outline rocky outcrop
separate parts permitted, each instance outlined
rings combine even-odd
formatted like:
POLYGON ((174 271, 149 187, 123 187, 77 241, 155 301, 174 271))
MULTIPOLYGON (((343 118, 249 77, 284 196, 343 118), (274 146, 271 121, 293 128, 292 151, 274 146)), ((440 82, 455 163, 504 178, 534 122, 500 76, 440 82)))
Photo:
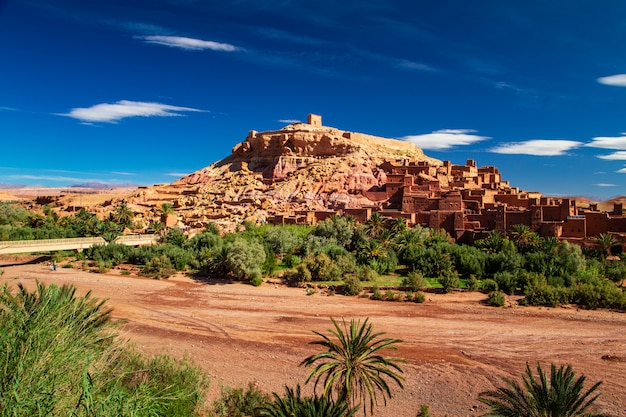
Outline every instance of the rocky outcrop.
POLYGON ((161 185, 141 190, 131 199, 139 204, 156 206, 164 201, 174 202, 181 223, 199 225, 212 221, 229 228, 245 220, 261 222, 271 215, 292 213, 297 210, 322 210, 360 207, 377 204, 365 197, 365 192, 383 186, 386 182, 386 175, 381 166, 384 162, 413 161, 426 161, 432 165, 442 165, 441 161, 428 157, 416 146, 408 142, 345 131, 321 125, 321 118, 317 118, 315 123, 294 123, 276 131, 260 132, 250 131, 245 140, 234 147, 230 156, 205 168, 185 176, 170 185, 161 185))

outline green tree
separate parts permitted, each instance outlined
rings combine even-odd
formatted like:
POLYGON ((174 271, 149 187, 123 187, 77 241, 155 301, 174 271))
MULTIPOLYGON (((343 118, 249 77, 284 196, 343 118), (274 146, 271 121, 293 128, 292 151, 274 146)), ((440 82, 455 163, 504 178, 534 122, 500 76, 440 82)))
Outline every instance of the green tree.
POLYGON ((322 339, 310 343, 323 347, 324 351, 308 357, 302 361, 301 366, 314 366, 306 379, 306 383, 315 379, 314 391, 321 382, 323 386, 323 392, 322 396, 333 399, 336 393, 338 400, 345 400, 351 408, 363 403, 363 412, 367 415, 367 405, 364 400, 369 399, 369 411, 372 412, 374 406, 378 404, 377 394, 381 392, 385 405, 388 398, 392 398, 391 389, 387 379, 394 382, 403 389, 403 371, 398 364, 405 362, 399 358, 381 356, 379 352, 386 348, 396 349, 396 344, 402 340, 390 338, 380 338, 384 333, 374 333, 373 328, 368 319, 362 321, 351 319, 349 329, 344 319, 341 326, 331 317, 335 329, 328 330, 329 335, 314 331, 322 339))
POLYGON ((365 229, 369 238, 377 238, 381 232, 385 229, 384 220, 382 216, 378 212, 374 212, 371 216, 369 220, 365 223, 365 229))
POLYGON ((587 411, 600 394, 595 393, 602 382, 597 382, 588 390, 583 392, 585 376, 577 378, 571 367, 551 365, 551 372, 549 376, 542 370, 541 366, 537 363, 537 378, 528 364, 525 372, 522 376, 523 384, 504 378, 506 386, 497 388, 497 390, 480 393, 479 400, 491 408, 489 412, 482 416, 487 417, 582 417, 603 416, 599 414, 588 414, 587 411))
POLYGON ((605 258, 611 255, 611 249, 615 246, 619 244, 616 238, 612 235, 608 233, 602 233, 595 237, 595 243, 599 245, 604 254, 605 258))
POLYGON ((134 217, 133 213, 125 201, 121 201, 116 207, 114 211, 111 214, 111 220, 116 223, 122 226, 126 227, 130 225, 134 217))
POLYGON ((510 234, 510 239, 514 244, 517 249, 520 253, 531 251, 538 247, 540 243, 540 239, 538 234, 532 231, 532 230, 529 226, 522 224, 516 224, 512 226, 510 234))
POLYGON ((174 213, 174 206, 170 203, 166 202, 160 205, 159 211, 160 213, 165 215, 174 213))
POLYGON ((273 393, 274 400, 265 406, 260 412, 260 416, 275 417, 351 417, 356 414, 357 408, 350 408, 346 401, 332 401, 322 396, 302 397, 300 385, 297 385, 295 390, 289 387, 285 387, 286 391, 282 397, 275 393, 273 393))
POLYGON ((255 240, 249 240, 237 238, 232 242, 226 245, 226 254, 228 269, 236 278, 243 279, 253 278, 261 276, 261 266, 264 262, 266 258, 266 254, 263 245, 255 240))

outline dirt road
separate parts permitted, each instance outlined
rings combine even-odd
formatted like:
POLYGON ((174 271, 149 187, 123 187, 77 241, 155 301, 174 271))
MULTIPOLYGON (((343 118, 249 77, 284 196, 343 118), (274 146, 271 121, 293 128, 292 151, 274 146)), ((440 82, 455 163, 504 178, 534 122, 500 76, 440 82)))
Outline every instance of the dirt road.
POLYGON ((587 388, 600 379, 604 381, 595 411, 618 416, 626 416, 626 313, 579 310, 575 308, 492 308, 482 304, 486 296, 480 293, 428 294, 424 304, 375 301, 363 298, 324 295, 320 292, 307 296, 304 290, 269 284, 257 288, 247 285, 215 282, 203 283, 181 276, 161 281, 121 275, 116 270, 104 275, 62 268, 53 271, 44 263, 2 266, 4 273, 0 280, 14 286, 18 281, 32 287, 37 279, 45 283, 71 283, 83 292, 91 289, 95 297, 108 299, 116 318, 127 319, 121 334, 148 354, 167 353, 177 357, 189 355, 207 371, 211 378, 210 398, 218 395, 221 384, 239 388, 253 381, 263 390, 282 392, 285 384, 293 386, 304 381, 308 370, 298 366, 301 360, 317 350, 307 343, 317 339, 311 330, 324 331, 331 328, 329 317, 370 319, 376 330, 403 341, 397 351, 387 351, 387 355, 405 358, 405 390, 394 389, 394 398, 375 412, 377 416, 415 416, 423 402, 430 405, 431 415, 461 417, 480 415, 485 410, 477 400, 478 394, 499 384, 503 376, 518 379, 528 362, 533 366, 538 360, 547 368, 550 363, 572 364, 576 372, 587 376, 587 388))

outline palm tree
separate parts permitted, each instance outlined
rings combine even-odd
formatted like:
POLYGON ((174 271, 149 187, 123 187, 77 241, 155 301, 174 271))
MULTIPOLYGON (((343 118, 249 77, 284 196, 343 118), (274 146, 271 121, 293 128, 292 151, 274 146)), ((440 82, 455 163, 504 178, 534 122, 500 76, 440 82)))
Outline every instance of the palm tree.
POLYGON ((351 417, 356 414, 357 408, 350 408, 346 401, 331 401, 322 396, 306 397, 302 397, 300 385, 297 385, 296 390, 286 387, 286 392, 282 397, 275 393, 273 393, 274 400, 262 408, 259 413, 261 416, 274 417, 351 417))
POLYGON ((118 224, 126 227, 130 225, 134 217, 133 213, 125 201, 121 201, 116 207, 114 211, 110 216, 111 220, 118 224))
POLYGON ((529 226, 522 224, 516 224, 512 226, 512 230, 510 233, 510 237, 513 242, 520 253, 531 250, 538 246, 540 242, 537 233, 533 232, 529 226))
POLYGON ((596 237, 595 242, 599 245, 603 252, 605 257, 611 256, 611 248, 619 244, 616 238, 612 235, 608 233, 601 233, 596 237))
POLYGON ((527 363, 525 374, 521 376, 523 380, 523 386, 509 379, 504 379, 506 386, 480 394, 479 400, 490 407, 490 411, 482 416, 485 417, 602 417, 602 414, 591 414, 585 413, 600 394, 593 394, 603 382, 599 382, 583 393, 584 376, 577 378, 570 365, 557 368, 555 364, 551 365, 550 378, 546 375, 539 364, 537 364, 538 381, 527 363))
POLYGON ((385 333, 374 333, 373 328, 369 321, 351 320, 349 330, 344 319, 342 328, 333 318, 330 318, 335 328, 327 331, 330 335, 314 332, 323 339, 310 343, 322 346, 327 350, 308 357, 303 360, 301 366, 315 366, 308 375, 306 383, 315 378, 314 391, 321 381, 324 387, 322 397, 334 398, 335 392, 339 401, 344 399, 351 409, 362 402, 364 414, 367 414, 367 404, 363 401, 368 397, 370 414, 374 406, 378 404, 377 394, 381 392, 385 405, 387 398, 392 398, 391 390, 387 379, 396 382, 401 389, 404 378, 400 375, 403 371, 398 364, 406 362, 400 358, 384 357, 378 353, 382 350, 388 348, 394 349, 401 340, 389 338, 378 338, 385 333), (331 340, 332 335, 336 340, 331 340))
POLYGON ((382 216, 378 212, 374 212, 371 216, 369 220, 365 224, 367 235, 371 238, 377 238, 381 232, 384 228, 384 220, 382 216))

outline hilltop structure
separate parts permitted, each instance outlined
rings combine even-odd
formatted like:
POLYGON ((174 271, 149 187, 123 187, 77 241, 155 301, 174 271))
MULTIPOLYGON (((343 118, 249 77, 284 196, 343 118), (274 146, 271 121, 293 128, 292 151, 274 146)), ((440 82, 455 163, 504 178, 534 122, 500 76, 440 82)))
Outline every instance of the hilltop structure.
MULTIPOLYGON (((470 242, 494 229, 505 233, 517 224, 525 224, 540 235, 575 240, 592 238, 602 233, 613 233, 619 238, 626 235, 626 222, 621 204, 615 204, 611 212, 599 212, 597 204, 579 208, 575 199, 545 197, 540 193, 521 190, 505 181, 497 168, 492 166, 478 167, 474 160, 467 160, 464 166, 428 157, 417 147, 409 142, 341 130, 323 125, 321 116, 310 114, 306 123, 293 123, 279 130, 263 132, 250 131, 244 141, 234 146, 231 156, 169 184, 141 188, 126 201, 136 214, 138 221, 146 224, 160 219, 159 206, 166 202, 174 205, 176 212, 166 216, 165 223, 170 226, 199 230, 212 221, 225 231, 233 230, 244 221, 279 224, 294 223, 314 224, 333 215, 349 215, 364 223, 376 212, 386 219, 404 218, 409 226, 418 224, 435 229, 444 229, 457 241, 470 242)), ((104 207, 100 214, 107 215, 104 207)))

